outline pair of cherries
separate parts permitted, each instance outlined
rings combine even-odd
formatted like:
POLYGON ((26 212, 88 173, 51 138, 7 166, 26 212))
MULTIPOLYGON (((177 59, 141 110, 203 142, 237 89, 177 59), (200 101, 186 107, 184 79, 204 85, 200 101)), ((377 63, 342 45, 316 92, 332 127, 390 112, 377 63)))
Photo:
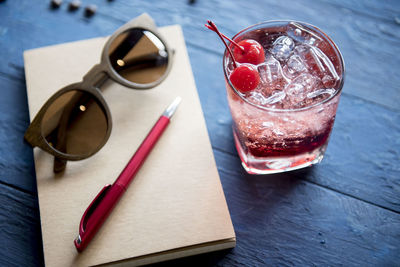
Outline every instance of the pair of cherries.
POLYGON ((220 33, 216 26, 210 19, 206 25, 207 28, 216 32, 223 42, 227 49, 233 61, 234 69, 229 78, 233 86, 238 90, 243 93, 250 91, 256 88, 260 82, 260 77, 257 69, 255 66, 265 61, 265 55, 263 47, 255 40, 247 39, 241 41, 237 43, 226 36, 220 33), (234 45, 233 52, 225 42, 224 38, 230 41, 234 45), (238 67, 238 63, 242 63, 238 67))

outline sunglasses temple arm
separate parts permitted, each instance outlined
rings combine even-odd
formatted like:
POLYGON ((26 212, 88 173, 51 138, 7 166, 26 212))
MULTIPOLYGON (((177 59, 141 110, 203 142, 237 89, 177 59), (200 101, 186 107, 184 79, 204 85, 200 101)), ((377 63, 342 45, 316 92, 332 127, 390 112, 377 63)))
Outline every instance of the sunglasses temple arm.
MULTIPOLYGON (((75 95, 65 106, 57 127, 57 135, 56 142, 54 145, 57 150, 61 151, 65 151, 66 145, 66 136, 67 126, 69 122, 69 120, 73 112, 73 109, 76 103, 79 101, 80 97, 79 97, 75 95)), ((56 173, 64 171, 66 167, 67 161, 56 157, 54 158, 53 171, 56 173)))
MULTIPOLYGON (((65 151, 66 143, 66 130, 67 132, 66 126, 68 122, 68 118, 63 114, 67 113, 63 113, 58 129, 57 134, 57 140, 56 149, 63 151, 65 151)), ((53 171, 56 173, 64 171, 66 167, 67 161, 68 160, 61 159, 56 157, 54 158, 53 171)))
POLYGON ((54 173, 58 173, 64 171, 66 167, 67 161, 67 160, 62 159, 55 157, 54 156, 54 160, 53 169, 54 173))

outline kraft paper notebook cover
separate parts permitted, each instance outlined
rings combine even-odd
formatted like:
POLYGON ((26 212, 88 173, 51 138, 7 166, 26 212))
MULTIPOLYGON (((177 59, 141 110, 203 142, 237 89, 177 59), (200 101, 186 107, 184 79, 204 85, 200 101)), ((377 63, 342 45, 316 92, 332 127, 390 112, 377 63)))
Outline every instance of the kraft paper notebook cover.
MULTIPOLYGON (((34 151, 45 260, 46 266, 88 266, 106 264, 121 266, 146 264, 235 246, 235 235, 212 152, 181 29, 178 25, 159 29, 167 42, 175 51, 174 62, 169 76, 157 87, 147 90, 133 90, 109 80, 101 89, 112 114, 113 128, 108 143, 96 154, 88 159, 68 163, 65 173, 56 176, 53 172, 53 157, 36 147, 34 151), (178 96, 182 96, 182 101, 170 124, 124 195, 106 222, 83 253, 78 254, 73 243, 78 233, 79 222, 86 208, 105 184, 113 183, 162 112, 178 96)), ((108 38, 97 38, 88 40, 52 46, 26 51, 24 55, 27 90, 31 120, 47 99, 57 90, 69 84, 80 81, 85 73, 95 64, 99 62, 103 46, 108 38)))

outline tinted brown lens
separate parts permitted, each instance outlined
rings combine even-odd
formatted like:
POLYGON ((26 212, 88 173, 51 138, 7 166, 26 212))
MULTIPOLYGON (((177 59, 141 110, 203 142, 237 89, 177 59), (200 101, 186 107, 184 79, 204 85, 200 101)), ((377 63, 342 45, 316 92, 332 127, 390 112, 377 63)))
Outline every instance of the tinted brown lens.
POLYGON ((42 122, 42 135, 51 146, 62 153, 73 155, 83 156, 92 153, 102 145, 106 137, 108 125, 107 119, 105 113, 98 102, 92 95, 86 92, 78 90, 72 90, 63 94, 54 101, 45 112, 42 122))
POLYGON ((117 73, 128 81, 140 84, 146 84, 154 82, 160 79, 166 71, 169 58, 165 45, 157 36, 150 32, 142 29, 131 29, 117 36, 111 44, 109 50, 109 58, 112 66, 117 73))

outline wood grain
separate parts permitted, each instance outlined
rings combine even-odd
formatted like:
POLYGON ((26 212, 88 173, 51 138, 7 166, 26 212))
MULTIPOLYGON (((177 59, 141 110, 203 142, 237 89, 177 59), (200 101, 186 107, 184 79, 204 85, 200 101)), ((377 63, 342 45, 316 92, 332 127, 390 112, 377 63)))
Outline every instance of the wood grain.
POLYGON ((108 35, 125 22, 143 12, 147 12, 161 25, 182 24, 194 75, 219 171, 238 239, 237 247, 233 250, 207 254, 160 264, 160 266, 291 266, 295 265, 398 266, 400 261, 400 141, 400 77, 398 73, 400 66, 400 2, 395 0, 375 1, 338 0, 260 1, 157 1, 98 1, 98 13, 90 19, 83 17, 83 10, 68 13, 66 4, 57 10, 50 10, 47 1, 34 3, 26 0, 0 2, 0 101, 0 222, 2 226, 0 233, 0 243, 4 249, 0 253, 0 266, 41 266, 43 262, 40 226, 32 151, 21 139, 29 121, 26 97, 22 53, 26 49, 65 42, 108 35), (221 63, 223 48, 216 35, 202 26, 208 18, 214 20, 224 33, 231 36, 244 27, 260 21, 275 19, 291 19, 309 22, 321 28, 337 43, 343 54, 346 64, 346 79, 335 125, 324 161, 319 166, 281 175, 263 176, 248 176, 241 167, 233 143, 231 131, 231 119, 227 105, 221 63))
POLYGON ((26 90, 25 84, 18 80, 8 78, 0 76, 0 86, 1 90, 0 105, 0 178, 0 182, 16 187, 25 192, 36 194, 36 185, 35 172, 33 162, 33 156, 31 147, 23 141, 23 136, 25 131, 29 124, 29 113, 27 105, 26 90))
POLYGON ((221 152, 215 152, 217 163, 226 195, 237 237, 237 245, 232 251, 218 253, 176 261, 159 266, 189 266, 197 264, 205 266, 213 264, 220 266, 397 266, 400 249, 400 234, 398 230, 400 222, 400 215, 392 212, 304 181, 294 177, 290 173, 266 176, 254 176, 246 174, 239 165, 239 159, 221 152), (230 165, 235 161, 237 165, 230 165))
MULTIPOLYGON (((235 261, 244 265, 259 266, 263 265, 282 266, 324 265, 369 266, 395 265, 400 251, 399 242, 400 234, 398 230, 400 219, 399 214, 385 210, 358 200, 301 180, 295 177, 290 173, 267 176, 254 176, 246 174, 240 168, 227 167, 226 161, 230 162, 234 161, 233 157, 219 157, 220 152, 216 152, 217 160, 228 203, 237 235, 238 243, 232 254, 227 255, 233 265, 235 261)), ((227 262, 227 266, 232 265, 227 262)))
POLYGON ((0 201, 1 205, 0 214, 0 222, 1 226, 0 237, 0 245, 2 248, 0 251, 0 266, 39 266, 43 265, 42 241, 41 236, 40 222, 37 196, 32 195, 10 187, 0 183, 0 201))
POLYGON ((400 81, 400 77, 395 73, 400 66, 396 56, 400 51, 400 36, 399 23, 400 5, 398 1, 389 1, 383 5, 380 1, 370 1, 366 3, 339 1, 332 3, 328 1, 312 2, 308 0, 294 1, 290 3, 266 0, 261 2, 255 1, 234 3, 215 1, 199 1, 190 6, 184 1, 163 1, 155 6, 153 3, 145 1, 120 1, 99 3, 99 14, 90 19, 84 18, 80 12, 70 13, 63 9, 44 12, 47 8, 47 2, 32 6, 24 2, 18 3, 11 1, 4 3, 0 12, 1 17, 6 18, 2 23, 0 31, 0 51, 8 51, 0 55, 12 66, 0 65, 0 71, 17 76, 23 67, 21 52, 26 49, 52 44, 111 34, 119 25, 144 11, 152 15, 159 25, 164 25, 177 23, 182 25, 188 44, 222 53, 223 49, 217 38, 203 26, 207 19, 213 19, 227 35, 231 36, 243 28, 260 21, 276 19, 291 19, 309 22, 323 29, 339 46, 345 59, 347 72, 344 92, 399 110, 400 95, 396 89, 400 81), (13 38, 18 37, 18 32, 24 33, 24 37, 16 42, 13 38), (8 43, 14 43, 12 48, 3 47, 8 43), (380 79, 373 79, 369 77, 381 77, 380 79), (240 9, 240 16, 236 15, 240 9), (382 77, 391 77, 387 80, 382 77))

